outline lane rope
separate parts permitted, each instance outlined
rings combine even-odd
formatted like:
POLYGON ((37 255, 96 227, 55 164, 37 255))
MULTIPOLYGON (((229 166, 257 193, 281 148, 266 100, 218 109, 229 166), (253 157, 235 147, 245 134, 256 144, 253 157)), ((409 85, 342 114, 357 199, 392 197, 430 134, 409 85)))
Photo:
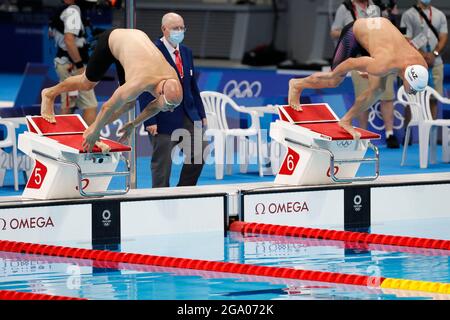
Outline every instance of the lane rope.
POLYGON ((181 258, 109 251, 67 247, 0 240, 0 251, 52 256, 70 258, 86 259, 98 261, 147 265, 218 272, 241 274, 302 280, 314 281, 370 287, 421 291, 450 294, 450 284, 387 278, 375 276, 370 276, 321 271, 304 270, 282 267, 275 267, 215 261, 181 258))
POLYGON ((425 238, 387 235, 359 232, 342 231, 336 230, 277 225, 236 221, 230 225, 229 230, 235 232, 261 234, 307 238, 342 241, 369 244, 373 244, 422 248, 444 250, 450 250, 450 240, 431 239, 425 238))
POLYGON ((372 244, 353 242, 349 242, 333 240, 316 239, 312 238, 284 237, 273 235, 259 234, 256 238, 255 235, 234 233, 230 238, 236 241, 252 242, 270 241, 279 244, 298 244, 306 247, 319 246, 331 246, 344 249, 351 249, 359 251, 376 251, 395 252, 399 252, 417 255, 432 256, 450 256, 450 250, 444 250, 410 247, 404 247, 392 245, 372 244))
POLYGON ((0 300, 87 300, 87 299, 75 297, 71 297, 55 295, 41 294, 37 293, 23 292, 7 290, 0 290, 0 300))

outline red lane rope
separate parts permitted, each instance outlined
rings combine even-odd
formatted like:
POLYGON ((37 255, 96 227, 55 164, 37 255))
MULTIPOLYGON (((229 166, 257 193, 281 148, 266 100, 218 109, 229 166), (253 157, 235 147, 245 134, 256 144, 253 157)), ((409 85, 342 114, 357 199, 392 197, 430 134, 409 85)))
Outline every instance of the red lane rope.
MULTIPOLYGON (((179 276, 198 276, 207 279, 216 279, 231 278, 229 273, 214 272, 201 270, 174 268, 149 265, 140 265, 125 263, 120 263, 105 261, 97 261, 49 256, 37 255, 24 255, 19 253, 9 252, 4 252, 0 251, 0 258, 19 260, 36 261, 51 263, 70 263, 82 266, 134 271, 143 272, 164 272, 173 274, 179 276)), ((265 281, 274 284, 281 284, 289 286, 297 286, 302 287, 317 286, 317 281, 310 281, 294 279, 267 277, 253 275, 239 274, 235 274, 232 278, 237 278, 243 281, 248 281, 252 282, 265 281)), ((360 286, 349 286, 344 284, 328 283, 329 288, 337 288, 348 291, 359 291, 373 294, 381 291, 380 288, 360 286)), ((321 286, 325 288, 326 284, 321 286)))
POLYGON ((231 224, 229 230, 235 232, 261 234, 307 238, 353 242, 369 244, 375 244, 395 246, 399 246, 434 249, 445 250, 450 250, 450 240, 445 240, 431 239, 414 237, 374 234, 359 232, 354 232, 302 227, 287 226, 236 221, 231 224))
POLYGON ((71 297, 61 296, 35 293, 23 292, 4 290, 0 290, 0 300, 88 300, 83 298, 71 297))
POLYGON ((264 234, 257 237, 244 234, 235 233, 231 235, 231 238, 236 241, 247 242, 255 242, 270 241, 278 244, 282 244, 293 245, 291 244, 306 246, 330 246, 347 249, 351 249, 363 251, 373 250, 374 251, 399 252, 419 255, 432 256, 450 256, 450 250, 443 250, 412 247, 403 247, 392 245, 372 244, 356 242, 346 242, 334 240, 330 240, 309 238, 288 238, 275 235, 266 235, 264 234))
POLYGON ((386 279, 383 277, 379 277, 318 271, 303 270, 283 267, 273 267, 234 263, 191 259, 149 255, 117 252, 102 250, 96 250, 37 244, 0 240, 0 251, 64 257, 69 258, 87 259, 99 261, 148 265, 177 268, 241 274, 314 281, 363 286, 370 286, 377 287, 386 279))

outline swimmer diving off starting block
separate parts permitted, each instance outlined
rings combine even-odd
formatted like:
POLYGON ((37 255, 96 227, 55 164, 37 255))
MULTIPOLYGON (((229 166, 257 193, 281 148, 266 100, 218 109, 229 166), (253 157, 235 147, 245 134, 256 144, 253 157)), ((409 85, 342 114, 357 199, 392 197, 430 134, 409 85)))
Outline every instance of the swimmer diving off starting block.
POLYGON ((120 85, 109 99, 103 105, 94 122, 84 131, 82 145, 83 150, 90 152, 95 145, 105 151, 106 146, 99 141, 100 131, 106 124, 110 123, 132 108, 136 99, 142 92, 147 91, 157 98, 150 102, 134 121, 126 124, 119 132, 123 134, 121 141, 125 141, 139 124, 161 111, 171 111, 181 103, 183 95, 182 88, 176 72, 144 32, 136 29, 112 29, 102 34, 83 74, 72 76, 55 86, 42 90, 41 116, 52 124, 56 122, 54 112, 54 100, 61 93, 78 90, 90 90, 96 86, 111 65, 115 62, 120 85))
POLYGON ((389 74, 397 74, 402 78, 406 92, 412 94, 423 91, 428 83, 428 65, 420 53, 414 48, 394 25, 387 18, 360 18, 343 28, 338 44, 335 50, 332 65, 332 72, 317 72, 308 77, 299 79, 291 79, 289 83, 289 105, 296 110, 301 110, 300 103, 301 90, 308 89, 334 88, 340 85, 349 71, 356 70, 369 79, 369 86, 360 96, 356 97, 353 105, 339 122, 340 126, 352 135, 356 139, 360 138, 360 133, 353 128, 351 122, 358 114, 366 110, 379 99, 384 90, 383 78, 389 74))

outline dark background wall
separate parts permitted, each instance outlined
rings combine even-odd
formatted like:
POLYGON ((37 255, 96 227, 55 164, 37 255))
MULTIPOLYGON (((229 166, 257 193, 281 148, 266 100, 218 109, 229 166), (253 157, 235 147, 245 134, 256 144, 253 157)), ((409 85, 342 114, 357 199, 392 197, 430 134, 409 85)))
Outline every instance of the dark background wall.
MULTIPOLYGON (((256 5, 238 5, 232 0, 137 0, 137 27, 147 32, 152 39, 160 37, 160 28, 161 16, 168 11, 175 11, 183 15, 188 28, 185 43, 193 49, 196 58, 210 58, 240 61, 245 52, 258 46, 269 44, 273 39, 277 49, 287 52, 287 57, 302 63, 324 63, 326 59, 331 57, 333 50, 333 43, 328 34, 335 10, 341 4, 342 0, 277 0, 279 11, 276 17, 271 0, 255 0, 256 5), (273 23, 278 16, 276 28, 273 23)), ((60 0, 21 0, 22 12, 17 12, 17 8, 8 11, 8 4, 19 4, 17 0, 0 0, 0 37, 5 46, 0 52, 0 72, 23 72, 26 62, 40 62, 51 63, 54 49, 47 35, 47 21, 54 8, 61 3, 60 0)), ((124 10, 110 9, 97 9, 90 12, 93 23, 102 26, 124 26, 124 10)), ((441 9, 450 17, 450 0, 432 0, 432 4, 441 9)), ((398 0, 401 12, 416 2, 412 0, 398 0)), ((450 61, 450 49, 443 53, 445 61, 450 61)))

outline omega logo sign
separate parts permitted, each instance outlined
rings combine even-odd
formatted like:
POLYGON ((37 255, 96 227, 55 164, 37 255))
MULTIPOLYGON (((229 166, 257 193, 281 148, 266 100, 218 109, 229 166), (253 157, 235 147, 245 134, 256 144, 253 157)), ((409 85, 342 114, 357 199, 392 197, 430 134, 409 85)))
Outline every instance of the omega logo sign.
POLYGON ((362 197, 359 195, 355 195, 354 199, 353 200, 353 207, 356 212, 359 212, 361 210, 362 206, 362 197))
POLYGON ((55 227, 54 223, 50 217, 44 217, 40 216, 40 217, 19 218, 13 218, 9 220, 0 217, 0 231, 12 230, 27 229, 42 229, 51 227, 55 227))
POLYGON ((105 227, 109 227, 111 223, 111 212, 107 209, 103 211, 102 216, 102 220, 103 224, 105 227))
POLYGON ((266 204, 260 203, 256 204, 255 209, 255 215, 274 214, 279 214, 302 213, 309 213, 309 209, 308 205, 306 201, 293 201, 295 202, 275 203, 276 202, 266 204))

